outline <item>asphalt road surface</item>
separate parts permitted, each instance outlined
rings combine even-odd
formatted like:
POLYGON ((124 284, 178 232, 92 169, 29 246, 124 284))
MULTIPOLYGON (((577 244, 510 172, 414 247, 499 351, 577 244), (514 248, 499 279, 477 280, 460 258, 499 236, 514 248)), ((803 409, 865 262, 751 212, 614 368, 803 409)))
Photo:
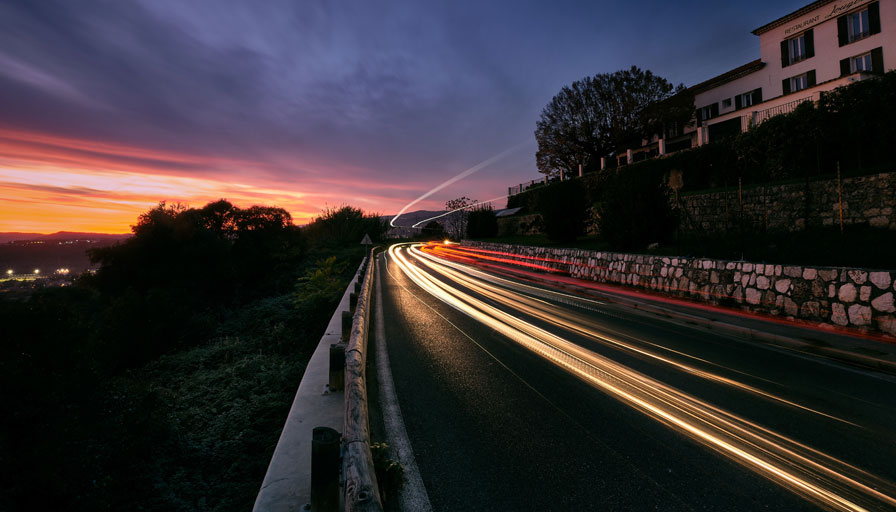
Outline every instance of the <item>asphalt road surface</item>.
POLYGON ((710 510, 715 511, 896 510, 896 378, 665 321, 607 304, 492 275, 456 262, 444 261, 409 246, 393 247, 379 261, 385 339, 400 408, 419 471, 434 510, 710 510))

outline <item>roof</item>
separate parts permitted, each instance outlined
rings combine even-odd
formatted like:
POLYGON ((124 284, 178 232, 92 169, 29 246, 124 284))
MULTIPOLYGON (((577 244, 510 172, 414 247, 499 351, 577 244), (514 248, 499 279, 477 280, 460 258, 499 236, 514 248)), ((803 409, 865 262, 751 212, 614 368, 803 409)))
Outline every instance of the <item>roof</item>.
POLYGON ((758 71, 766 65, 760 59, 755 60, 710 79, 692 86, 689 89, 696 94, 713 88, 758 71))
POLYGON ((791 13, 775 20, 752 31, 753 34, 757 36, 785 24, 810 12, 836 0, 818 0, 791 13))
POLYGON ((495 212, 495 216, 497 217, 501 217, 510 216, 515 214, 519 212, 522 208, 523 207, 519 207, 515 208, 511 208, 499 210, 495 212))

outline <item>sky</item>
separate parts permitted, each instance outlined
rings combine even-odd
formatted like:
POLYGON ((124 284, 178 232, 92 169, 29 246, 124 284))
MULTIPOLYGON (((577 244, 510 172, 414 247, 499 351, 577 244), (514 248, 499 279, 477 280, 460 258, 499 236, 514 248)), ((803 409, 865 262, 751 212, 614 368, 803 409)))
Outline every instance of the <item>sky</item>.
POLYGON ((0 0, 0 231, 50 232, 59 230, 127 233, 139 214, 164 201, 198 207, 222 197, 242 207, 256 204, 284 207, 300 225, 329 208, 348 204, 372 213, 393 214, 447 180, 486 161, 494 161, 414 205, 413 209, 441 210, 447 200, 463 196, 483 200, 506 195, 507 187, 536 178, 534 128, 541 110, 562 87, 586 76, 639 66, 678 84, 693 85, 759 57, 759 40, 749 32, 810 2, 759 0, 749 3, 694 1, 512 1, 172 0, 0 0))

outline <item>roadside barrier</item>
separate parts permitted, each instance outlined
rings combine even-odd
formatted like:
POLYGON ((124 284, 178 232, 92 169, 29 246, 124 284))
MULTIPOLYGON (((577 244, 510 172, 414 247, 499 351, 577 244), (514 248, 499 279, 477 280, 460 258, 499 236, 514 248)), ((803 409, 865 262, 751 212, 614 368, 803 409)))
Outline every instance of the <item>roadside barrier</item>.
POLYGON ((374 256, 375 247, 362 265, 367 267, 362 272, 364 276, 354 313, 351 333, 345 353, 345 403, 343 443, 344 504, 346 512, 382 511, 383 507, 377 485, 370 445, 370 440, 365 367, 366 366, 371 298, 375 265, 369 265, 374 256))

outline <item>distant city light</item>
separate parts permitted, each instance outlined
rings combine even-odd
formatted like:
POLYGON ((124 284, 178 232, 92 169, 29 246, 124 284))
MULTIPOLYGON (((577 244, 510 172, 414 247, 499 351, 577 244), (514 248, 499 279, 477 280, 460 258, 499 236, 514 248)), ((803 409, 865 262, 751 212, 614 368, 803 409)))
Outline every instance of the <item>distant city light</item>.
POLYGON ((34 273, 33 271, 34 274, 38 274, 40 273, 40 269, 34 269, 34 273))
POLYGON ((7 275, 11 275, 13 274, 13 270, 11 269, 9 269, 6 271, 7 275))

